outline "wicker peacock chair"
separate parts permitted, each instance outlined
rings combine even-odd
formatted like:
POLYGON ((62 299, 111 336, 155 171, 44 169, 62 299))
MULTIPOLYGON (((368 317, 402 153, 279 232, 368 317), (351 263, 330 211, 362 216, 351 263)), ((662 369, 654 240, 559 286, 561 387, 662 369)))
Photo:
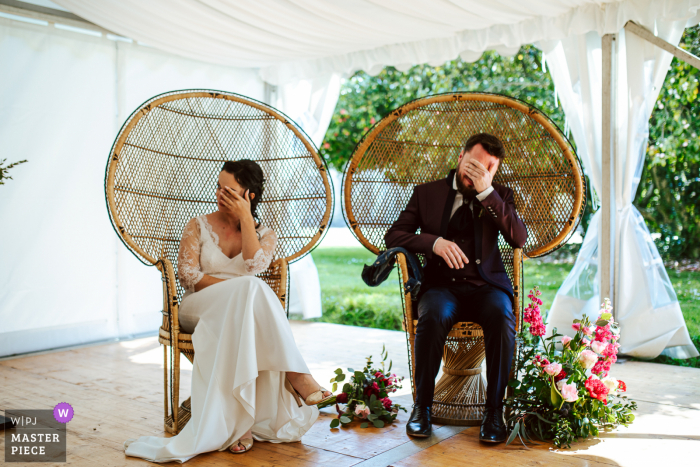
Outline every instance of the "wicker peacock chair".
POLYGON ((220 91, 186 90, 166 93, 148 100, 131 115, 121 129, 112 148, 107 166, 105 184, 107 204, 113 227, 128 249, 146 265, 155 265, 163 276, 163 320, 158 339, 164 346, 165 430, 177 434, 190 418, 190 399, 186 400, 179 409, 179 388, 180 352, 193 363, 194 351, 191 335, 179 331, 178 304, 184 292, 177 280, 177 257, 182 229, 191 218, 216 210, 215 190, 216 180, 224 161, 248 158, 261 164, 267 181, 264 195, 258 209, 260 220, 279 235, 275 257, 269 269, 258 275, 276 292, 285 309, 288 286, 288 264, 308 253, 321 239, 329 222, 333 207, 332 189, 326 166, 310 140, 296 124, 274 108, 244 96, 220 91), (171 350, 168 365, 168 346, 171 350))
MULTIPOLYGON (((501 95, 481 93, 449 93, 418 99, 399 107, 375 125, 358 144, 345 171, 343 189, 346 221, 359 241, 375 254, 385 249, 384 235, 407 204, 415 185, 443 178, 456 164, 458 156, 467 138, 476 133, 487 132, 499 137, 505 145, 506 155, 495 178, 497 182, 513 189, 518 212, 527 227, 529 235, 524 249, 513 249, 500 237, 499 246, 505 267, 513 285, 517 331, 522 325, 522 258, 543 256, 563 245, 576 229, 584 209, 585 197, 585 182, 579 161, 568 141, 552 121, 536 109, 522 102, 501 95)), ((434 423, 458 425, 477 425, 481 423, 485 398, 485 386, 480 367, 485 357, 482 328, 474 323, 462 322, 454 326, 444 347, 442 376, 436 385, 432 411, 434 423)), ((408 276, 405 257, 398 255, 398 265, 404 314, 403 326, 407 335, 412 386, 415 399, 414 369, 415 365, 414 346, 417 321, 416 305, 404 288, 408 276)))

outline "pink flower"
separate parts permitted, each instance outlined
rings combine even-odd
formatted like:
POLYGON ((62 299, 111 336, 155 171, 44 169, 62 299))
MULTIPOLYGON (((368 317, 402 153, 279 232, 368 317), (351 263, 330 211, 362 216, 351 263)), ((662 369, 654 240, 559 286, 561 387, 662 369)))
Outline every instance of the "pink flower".
POLYGON ((565 336, 562 337, 561 342, 563 346, 564 347, 568 347, 569 344, 572 339, 571 337, 565 335, 565 336))
POLYGON ((560 373, 562 369, 562 365, 558 363, 550 363, 550 364, 544 367, 544 371, 551 376, 555 376, 559 374, 560 373))
POLYGON ((566 402, 575 402, 579 397, 577 388, 574 383, 568 384, 563 380, 562 380, 557 383, 557 387, 559 390, 562 396, 566 402))
POLYGON ((579 363, 586 369, 591 369, 595 365, 598 360, 598 355, 592 351, 585 349, 579 356, 579 363))
POLYGON ((529 329, 530 333, 534 336, 542 336, 546 333, 546 329, 544 324, 540 321, 540 322, 533 324, 531 324, 529 329))
POLYGON ((356 407, 355 408, 355 414, 359 417, 366 420, 367 416, 371 413, 369 406, 368 408, 364 403, 358 403, 356 407))
POLYGON ((393 404, 391 400, 387 397, 383 399, 381 399, 381 401, 383 405, 386 410, 390 410, 393 404))
POLYGON ((615 342, 607 345, 606 349, 601 354, 607 357, 612 357, 617 355, 618 349, 621 345, 615 342))
POLYGON ((598 360, 593 366, 591 370, 591 373, 598 375, 602 374, 604 377, 607 374, 604 367, 604 361, 602 360, 598 360))
POLYGON ((376 121, 374 117, 371 117, 370 122, 371 125, 374 125, 376 121))
POLYGON ((598 354, 602 354, 606 349, 607 347, 607 343, 601 342, 596 340, 592 342, 590 346, 592 350, 598 354))
POLYGON ((595 335, 595 340, 602 342, 604 342, 610 340, 613 336, 611 331, 610 330, 610 326, 609 324, 604 327, 599 326, 597 327, 595 332, 596 336, 595 335))
POLYGON ((590 340, 586 339, 587 338, 582 338, 582 344, 585 346, 589 346, 590 344, 590 340))
POLYGON ((581 324, 579 323, 574 323, 573 325, 572 323, 572 328, 577 331, 579 331, 581 327, 581 324))

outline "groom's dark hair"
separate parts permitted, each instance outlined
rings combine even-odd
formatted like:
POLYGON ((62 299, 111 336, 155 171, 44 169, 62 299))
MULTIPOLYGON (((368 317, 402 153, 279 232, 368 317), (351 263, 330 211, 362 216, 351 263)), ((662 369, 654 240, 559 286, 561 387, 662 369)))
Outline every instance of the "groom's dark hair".
POLYGON ((252 216, 257 219, 257 206, 261 199, 264 189, 263 185, 265 181, 263 171, 259 164, 252 160, 246 159, 241 159, 236 161, 228 161, 223 164, 222 170, 234 176, 236 180, 244 189, 249 190, 249 193, 255 193, 255 198, 250 200, 252 216))
POLYGON ((465 152, 469 152, 472 148, 478 144, 480 144, 486 152, 492 156, 497 157, 501 162, 505 156, 505 149, 503 143, 497 137, 487 133, 479 133, 470 137, 465 144, 464 149, 465 152))

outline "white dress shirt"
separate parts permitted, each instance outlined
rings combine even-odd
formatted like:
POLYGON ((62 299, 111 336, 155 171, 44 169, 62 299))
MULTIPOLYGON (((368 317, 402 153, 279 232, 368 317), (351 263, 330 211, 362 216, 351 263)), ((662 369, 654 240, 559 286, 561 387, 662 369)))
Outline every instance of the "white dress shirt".
MULTIPOLYGON (((459 207, 464 203, 464 198, 457 188, 456 178, 457 174, 456 173, 453 179, 453 184, 452 188, 457 191, 451 212, 450 217, 451 218, 459 207)), ((479 201, 483 201, 487 197, 489 196, 494 189, 493 186, 490 186, 482 192, 477 194, 476 197, 479 201)), ((434 243, 433 248, 433 253, 435 253, 435 246, 438 240, 439 240, 443 237, 439 237, 434 243)), ((473 214, 473 198, 469 205, 473 214)))

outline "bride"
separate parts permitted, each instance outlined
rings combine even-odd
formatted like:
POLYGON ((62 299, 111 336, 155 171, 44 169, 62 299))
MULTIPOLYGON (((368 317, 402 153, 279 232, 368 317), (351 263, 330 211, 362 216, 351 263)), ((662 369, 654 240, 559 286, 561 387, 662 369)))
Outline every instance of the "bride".
POLYGON ((179 434, 170 438, 147 436, 125 441, 125 454, 155 462, 186 461, 200 453, 228 449, 237 455, 252 449, 253 440, 281 443, 299 441, 319 417, 316 405, 331 397, 331 393, 320 387, 311 375, 296 345, 284 311, 276 295, 269 286, 254 275, 266 270, 272 261, 277 241, 276 233, 256 221, 256 208, 263 192, 263 171, 256 162, 245 160, 225 162, 219 175, 216 193, 218 211, 191 219, 183 231, 178 258, 178 277, 185 291, 179 310, 179 320, 183 332, 193 332, 192 339, 195 351, 191 389, 192 417, 179 434))

